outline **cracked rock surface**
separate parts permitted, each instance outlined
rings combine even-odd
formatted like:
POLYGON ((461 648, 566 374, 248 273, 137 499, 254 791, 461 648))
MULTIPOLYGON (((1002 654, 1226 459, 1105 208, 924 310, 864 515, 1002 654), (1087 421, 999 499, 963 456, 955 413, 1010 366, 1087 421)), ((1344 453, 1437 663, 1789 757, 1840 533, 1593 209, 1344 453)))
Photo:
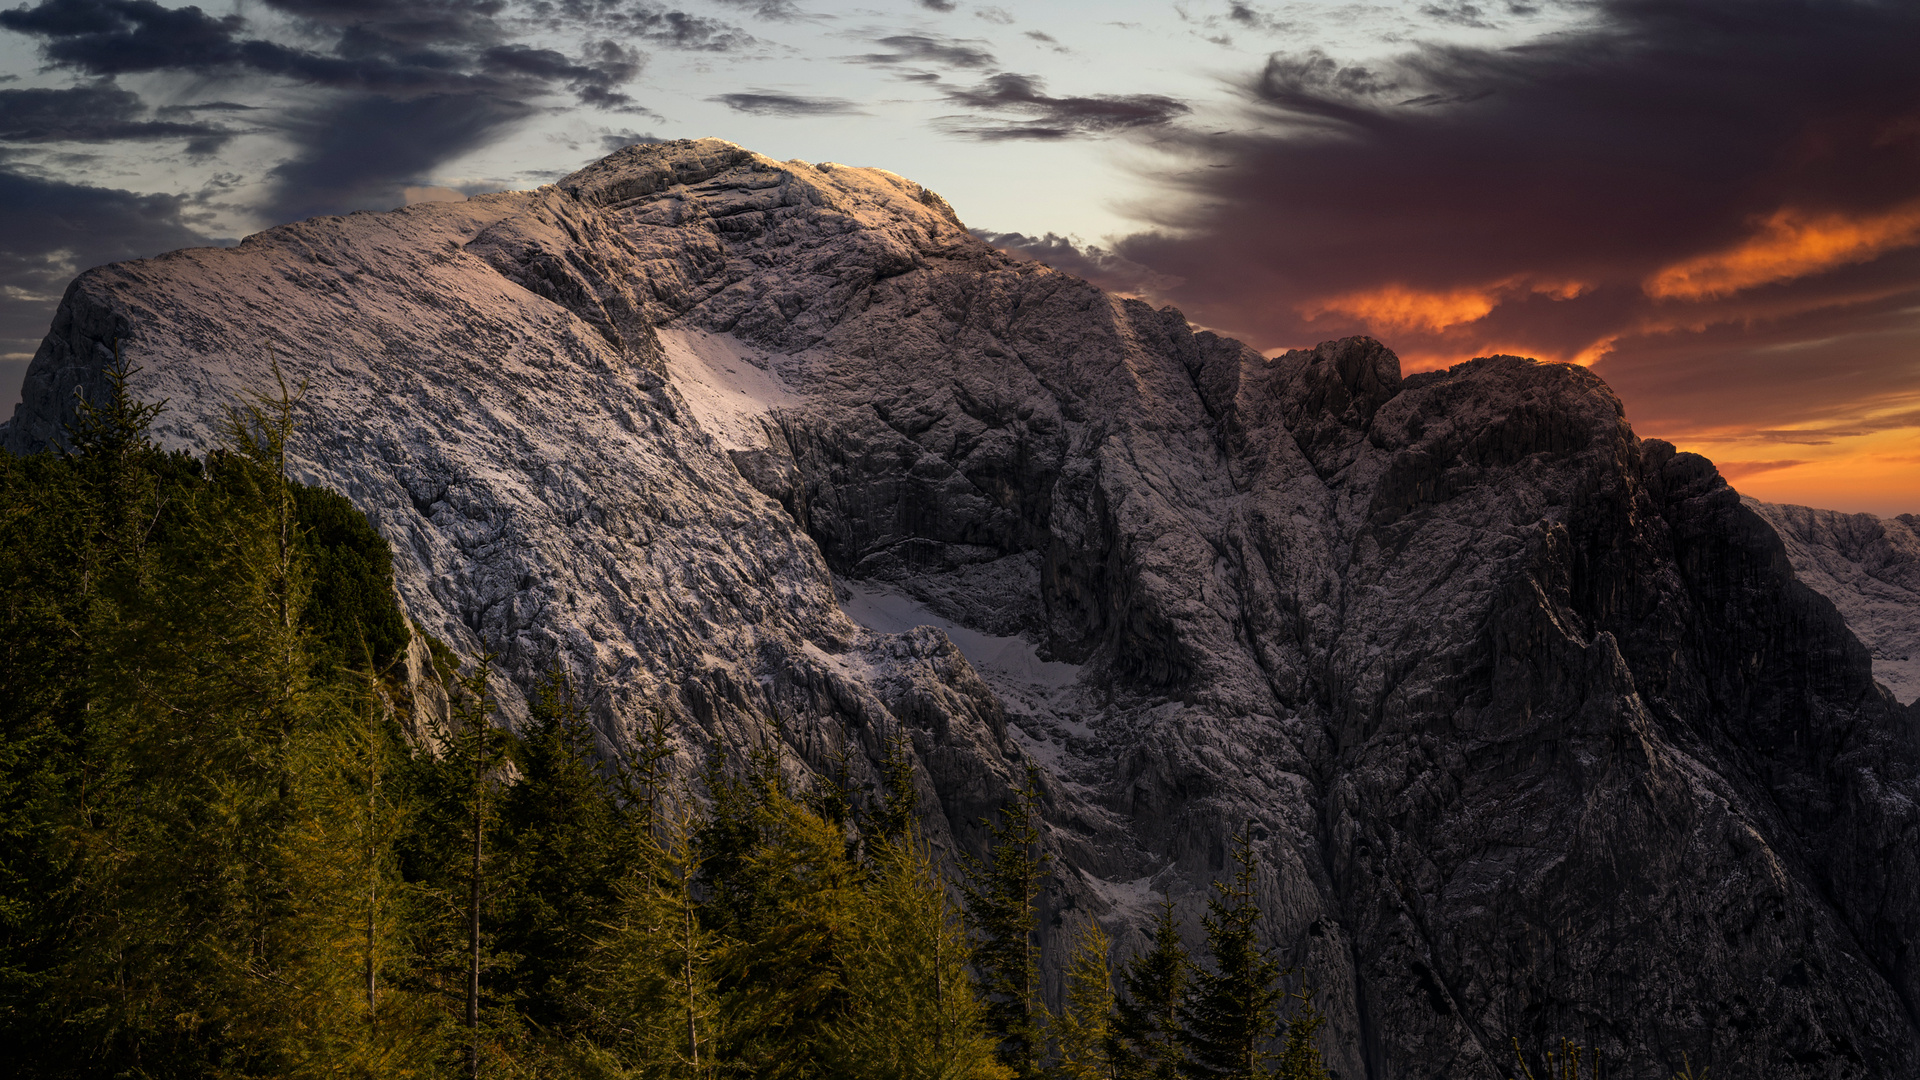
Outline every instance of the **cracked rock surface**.
POLYGON ((1749 498, 1742 501, 1772 525, 1783 541, 1797 577, 1833 602, 1871 654, 1875 678, 1911 707, 1920 699, 1920 515, 1905 514, 1890 518, 1760 502, 1749 498))
POLYGON ((299 473, 352 497, 390 540, 408 613, 468 655, 490 650, 518 686, 559 663, 575 673, 610 744, 657 708, 670 714, 689 771, 716 740, 735 752, 774 739, 797 777, 830 769, 846 746, 855 788, 870 782, 883 738, 912 735, 928 828, 942 844, 979 851, 978 823, 1030 763, 1040 771, 1054 872, 1040 918, 1048 939, 1090 914, 1122 932, 1171 894, 1192 929, 1236 830, 1256 837, 1269 940, 1320 992, 1329 1062, 1343 1079, 1505 1077, 1513 1038, 1541 1047, 1568 1036, 1601 1051, 1613 1076, 1666 1078, 1685 1055, 1723 1077, 1831 1078, 1920 1076, 1920 715, 1875 682, 1875 660, 1814 574, 1784 508, 1745 505, 1706 460, 1633 435, 1615 396, 1588 370, 1497 356, 1405 378, 1385 346, 1357 337, 1274 358, 973 239, 943 199, 891 172, 770 160, 716 140, 630 147, 545 189, 284 225, 225 250, 194 250, 88 271, 71 286, 0 440, 17 452, 49 446, 121 336, 169 445, 208 448, 223 405, 271 382, 271 358, 305 387, 299 473))

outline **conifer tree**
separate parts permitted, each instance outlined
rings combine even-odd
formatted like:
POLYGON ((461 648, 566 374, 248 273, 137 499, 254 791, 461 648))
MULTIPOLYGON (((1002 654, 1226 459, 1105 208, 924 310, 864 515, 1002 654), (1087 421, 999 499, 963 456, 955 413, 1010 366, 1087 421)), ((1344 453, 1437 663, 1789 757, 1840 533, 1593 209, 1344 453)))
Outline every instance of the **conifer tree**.
POLYGON ((1191 966, 1173 914, 1171 897, 1165 899, 1156 921, 1150 950, 1131 959, 1124 967, 1120 979, 1124 993, 1117 1005, 1115 1023, 1120 1075, 1127 1080, 1175 1080, 1183 1075, 1186 1062, 1186 1002, 1191 966))
POLYGON ((917 815, 917 794, 914 783, 912 744, 908 735, 902 730, 885 736, 882 741, 881 777, 885 787, 881 800, 866 822, 865 832, 877 841, 892 841, 907 837, 913 828, 917 815))
POLYGON ((583 1019, 583 988, 575 981, 591 950, 597 928, 611 917, 616 883, 627 875, 635 841, 608 778, 600 770, 595 734, 565 672, 557 668, 546 675, 530 696, 528 724, 512 750, 519 777, 502 794, 499 825, 508 872, 495 932, 497 946, 511 962, 500 978, 503 992, 534 1026, 554 1031, 568 1030, 583 1019))
POLYGON ((1281 967, 1258 942, 1257 927, 1261 912, 1254 898, 1257 864, 1249 829, 1232 837, 1232 855, 1236 869, 1230 883, 1214 882, 1204 921, 1207 962, 1196 974, 1184 1021, 1190 1053, 1186 1074, 1194 1080, 1261 1080, 1268 1075, 1269 1047, 1278 1024, 1278 1006, 1285 993, 1277 985, 1281 967))
POLYGON ((591 999, 594 1004, 594 1031, 600 1042, 643 1075, 701 1080, 717 1075, 728 1064, 718 1056, 725 1032, 716 966, 729 944, 705 926, 696 890, 702 867, 694 838, 699 823, 683 810, 664 816, 640 836, 640 849, 628 876, 616 886, 617 904, 596 949, 591 999))
POLYGON ((862 888, 862 871, 848 855, 845 827, 828 821, 777 786, 767 790, 759 808, 759 838, 739 867, 744 893, 757 899, 748 921, 733 923, 728 933, 735 943, 721 962, 734 1050, 742 1068, 768 1080, 821 1075, 820 1057, 828 1029, 842 1018, 847 1002, 844 968, 862 888))
POLYGON ((987 861, 967 859, 968 877, 962 887, 974 943, 973 964, 979 976, 988 1030, 998 1039, 1000 1060, 1021 1080, 1041 1075, 1040 1058, 1044 1048, 1046 1008, 1040 997, 1038 944, 1035 939, 1036 906, 1044 873, 1039 843, 1037 775, 1031 765, 1022 783, 1015 787, 1011 804, 1002 808, 1000 823, 985 822, 992 844, 987 861))
POLYGON ((852 946, 846 961, 848 1002, 844 1016, 830 1027, 831 1074, 855 1080, 993 1080, 1010 1076, 983 1024, 983 1009, 968 969, 968 945, 963 927, 927 846, 910 827, 907 834, 871 846, 872 871, 857 905, 852 946))
POLYGON ((496 704, 491 689, 491 656, 482 658, 468 674, 454 678, 450 725, 430 716, 427 727, 439 750, 437 757, 424 747, 414 753, 414 781, 420 806, 421 828, 409 839, 416 866, 414 878, 439 898, 444 912, 458 912, 457 920, 440 919, 437 926, 423 928, 432 964, 447 975, 460 971, 458 991, 446 986, 462 1004, 460 1025, 465 1029, 461 1054, 464 1074, 477 1077, 482 1064, 483 1021, 482 976, 493 960, 483 948, 492 943, 483 926, 483 912, 499 884, 487 844, 497 817, 501 772, 509 758, 513 733, 492 723, 496 704))
POLYGON ((1055 1063, 1049 1073, 1058 1080, 1118 1080, 1117 1039, 1113 1026, 1115 1002, 1110 961, 1111 942, 1097 921, 1087 916, 1074 935, 1066 977, 1066 1000, 1054 1023, 1055 1063))
POLYGON ((298 805, 281 845, 291 903, 285 921, 290 957, 282 978, 287 992, 284 1013, 270 1029, 286 1076, 379 1076, 421 1074, 432 1069, 441 1046, 433 1034, 432 1004, 382 976, 408 959, 405 934, 411 915, 395 847, 408 825, 409 809, 394 787, 406 753, 389 705, 378 695, 378 673, 363 669, 346 708, 303 732, 294 751, 298 805))
POLYGON ((1295 1001, 1291 1016, 1287 1019, 1281 1048, 1276 1058, 1273 1076, 1276 1080, 1328 1080, 1328 1074, 1316 1041, 1317 1035, 1327 1020, 1313 1003, 1313 991, 1309 988, 1302 988, 1287 995, 1295 1001))

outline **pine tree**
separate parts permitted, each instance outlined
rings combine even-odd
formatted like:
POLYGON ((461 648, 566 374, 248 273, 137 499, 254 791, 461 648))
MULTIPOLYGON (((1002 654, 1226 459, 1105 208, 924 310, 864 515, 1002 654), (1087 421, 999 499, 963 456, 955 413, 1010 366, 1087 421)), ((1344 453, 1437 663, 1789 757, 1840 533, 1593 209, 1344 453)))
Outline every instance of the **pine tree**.
POLYGON ((1035 939, 1036 906, 1044 873, 1039 843, 1037 775, 1030 766, 1024 781, 1014 789, 1012 805, 1003 808, 1001 823, 985 822, 992 844, 987 861, 967 859, 968 879, 962 885, 968 919, 974 938, 974 965, 979 974, 988 1030, 998 1039, 1000 1060, 1021 1080, 1040 1076, 1046 1008, 1040 997, 1038 944, 1035 939))
POLYGON ((488 839, 495 836, 503 768, 510 759, 513 734, 492 722, 496 704, 491 687, 491 656, 478 661, 469 673, 454 678, 450 724, 429 717, 428 731, 439 752, 419 747, 413 755, 409 779, 418 807, 417 828, 404 840, 411 878, 436 901, 443 916, 420 928, 424 963, 439 977, 441 991, 460 1003, 463 1073, 477 1077, 483 1058, 483 973, 499 964, 487 948, 492 943, 482 916, 500 886, 497 860, 489 857, 488 839))
POLYGON ((826 820, 801 801, 775 787, 759 806, 759 839, 739 868, 743 893, 757 898, 749 921, 732 923, 726 931, 735 944, 723 957, 720 965, 734 1039, 731 1053, 750 1074, 771 1080, 821 1075, 820 1055, 826 1044, 826 1032, 843 1017, 847 1002, 844 965, 852 942, 863 874, 848 854, 845 827, 826 820))
POLYGON ((853 941, 845 962, 848 1002, 844 1016, 830 1027, 830 1074, 850 1080, 997 1080, 1011 1075, 998 1060, 996 1041, 985 1032, 982 1008, 969 973, 966 935, 929 850, 910 827, 907 834, 869 847, 873 870, 855 908, 853 941))
POLYGON ((1276 1059, 1273 1077, 1277 1080, 1328 1080, 1328 1074, 1316 1042, 1317 1035, 1326 1022, 1325 1017, 1313 1003, 1313 990, 1303 988, 1288 995, 1296 1003, 1286 1023, 1281 1049, 1276 1059))
POLYGON ((528 724, 512 748, 518 779, 502 793, 498 826, 507 870, 495 930, 496 945, 511 963, 498 977, 502 990, 533 1026, 555 1032, 568 1032, 584 1018, 583 990, 576 980, 592 948, 597 928, 612 916, 616 883, 627 876, 635 841, 609 780, 600 770, 595 733, 564 671, 556 669, 544 677, 531 696, 528 724))
POLYGON ((1166 898, 1156 921, 1151 949, 1131 959, 1122 969, 1121 982, 1124 993, 1117 1005, 1115 1027, 1121 1076, 1127 1080, 1175 1080, 1183 1074, 1186 1062, 1185 1032, 1187 991, 1192 968, 1174 918, 1171 898, 1166 898))
POLYGON ((1058 1080, 1118 1080, 1116 1036, 1113 1025, 1115 1002, 1110 961, 1111 942, 1097 921, 1087 916, 1075 934, 1066 977, 1066 1000, 1054 1024, 1055 1064, 1049 1073, 1058 1080))
POLYGON ((702 869, 694 837, 700 824, 683 811, 664 817, 640 836, 640 850, 627 877, 618 884, 615 915, 605 926, 593 962, 593 1030, 598 1042, 643 1075, 701 1080, 717 1075, 727 1064, 718 1055, 724 1040, 722 1003, 715 968, 730 944, 706 927, 696 889, 702 869))
POLYGON ((885 790, 877 808, 868 817, 864 831, 876 841, 885 842, 905 838, 911 833, 917 818, 917 792, 914 785, 914 760, 910 738, 903 730, 883 738, 881 772, 885 790))
POLYGON ((1261 913, 1253 896, 1258 865, 1248 830, 1232 837, 1232 855, 1237 869, 1230 883, 1215 882, 1203 923, 1206 935, 1207 966, 1197 971, 1184 1022, 1191 1054, 1185 1071, 1194 1080, 1259 1080, 1268 1076, 1269 1047, 1278 1022, 1278 1006, 1285 993, 1277 985, 1281 967, 1258 942, 1257 927, 1261 913))

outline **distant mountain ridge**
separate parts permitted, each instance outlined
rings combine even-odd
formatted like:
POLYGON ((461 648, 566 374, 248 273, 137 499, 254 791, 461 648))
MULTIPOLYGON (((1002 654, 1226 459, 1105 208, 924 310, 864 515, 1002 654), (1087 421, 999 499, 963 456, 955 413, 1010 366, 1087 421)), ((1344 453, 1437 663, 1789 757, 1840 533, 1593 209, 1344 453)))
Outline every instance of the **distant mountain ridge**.
POLYGON ((711 745, 778 744, 795 775, 833 768, 845 744, 857 790, 893 731, 913 736, 928 827, 940 842, 978 850, 978 825, 1029 762, 1039 765, 1055 874, 1040 912, 1048 941, 1088 913, 1122 926, 1170 893, 1191 923, 1235 831, 1254 829, 1271 941, 1321 992, 1329 1060, 1345 1078, 1504 1077, 1512 1040, 1581 1039, 1622 1075, 1667 1077, 1684 1053, 1719 1076, 1890 1077, 1920 1074, 1920 718, 1874 685, 1874 659, 1804 569, 1833 550, 1866 573, 1868 554, 1830 521, 1797 540, 1726 486, 1709 461, 1633 435, 1612 392, 1589 370, 1497 356, 1407 378, 1381 343, 1352 338, 1273 358, 977 241, 938 195, 886 171, 775 161, 713 139, 627 148, 545 189, 283 225, 227 249, 200 249, 88 271, 69 288, 0 443, 18 453, 47 447, 122 337, 169 445, 208 447, 223 404, 269 383, 271 358, 308 390, 294 451, 305 479, 346 493, 389 539, 407 612, 470 656, 490 649, 519 688, 558 662, 576 673, 610 742, 665 709, 690 772, 711 745))
POLYGON ((1871 651, 1875 678, 1909 706, 1920 699, 1920 515, 1905 514, 1890 518, 1760 502, 1750 498, 1742 501, 1776 528, 1799 579, 1835 603, 1851 629, 1871 651))

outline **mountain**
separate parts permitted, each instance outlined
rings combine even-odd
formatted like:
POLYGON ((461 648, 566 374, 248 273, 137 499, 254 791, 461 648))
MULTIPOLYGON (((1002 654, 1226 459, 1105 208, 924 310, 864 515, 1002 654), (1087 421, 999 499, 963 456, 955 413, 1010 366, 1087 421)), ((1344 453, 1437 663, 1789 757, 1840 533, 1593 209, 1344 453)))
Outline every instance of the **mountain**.
POLYGON ((1159 893, 1175 896, 1190 931, 1236 831, 1255 837, 1269 938, 1320 992, 1329 1060, 1343 1078, 1505 1077, 1513 1043, 1595 1045, 1614 1076, 1667 1077, 1685 1055, 1717 1076, 1795 1078, 1920 1076, 1920 717, 1875 683, 1871 655, 1833 604, 1799 577, 1780 534, 1698 457, 1632 434, 1616 397, 1588 370, 1500 355, 1409 377, 1378 341, 1350 338, 1275 358, 975 240, 939 196, 884 170, 773 161, 716 139, 631 147, 541 190, 288 224, 240 243, 89 270, 70 286, 1 441, 15 453, 48 447, 121 338, 169 445, 211 447, 225 405, 285 374, 303 395, 299 477, 348 494, 394 544, 399 591, 411 616, 469 656, 489 651, 518 687, 559 663, 577 675, 610 742, 664 709, 690 772, 709 750, 777 742, 795 775, 847 767, 864 784, 889 732, 911 733, 934 837, 966 850, 1030 762, 1038 769, 1054 867, 1040 919, 1050 941, 1091 913, 1131 944, 1159 893))
POLYGON ((1746 505, 1773 526, 1783 542, 1797 577, 1833 602, 1850 627, 1871 652, 1875 678, 1909 706, 1920 700, 1920 516, 1907 514, 1885 519, 1869 514, 1851 514, 1745 499, 1746 505))

